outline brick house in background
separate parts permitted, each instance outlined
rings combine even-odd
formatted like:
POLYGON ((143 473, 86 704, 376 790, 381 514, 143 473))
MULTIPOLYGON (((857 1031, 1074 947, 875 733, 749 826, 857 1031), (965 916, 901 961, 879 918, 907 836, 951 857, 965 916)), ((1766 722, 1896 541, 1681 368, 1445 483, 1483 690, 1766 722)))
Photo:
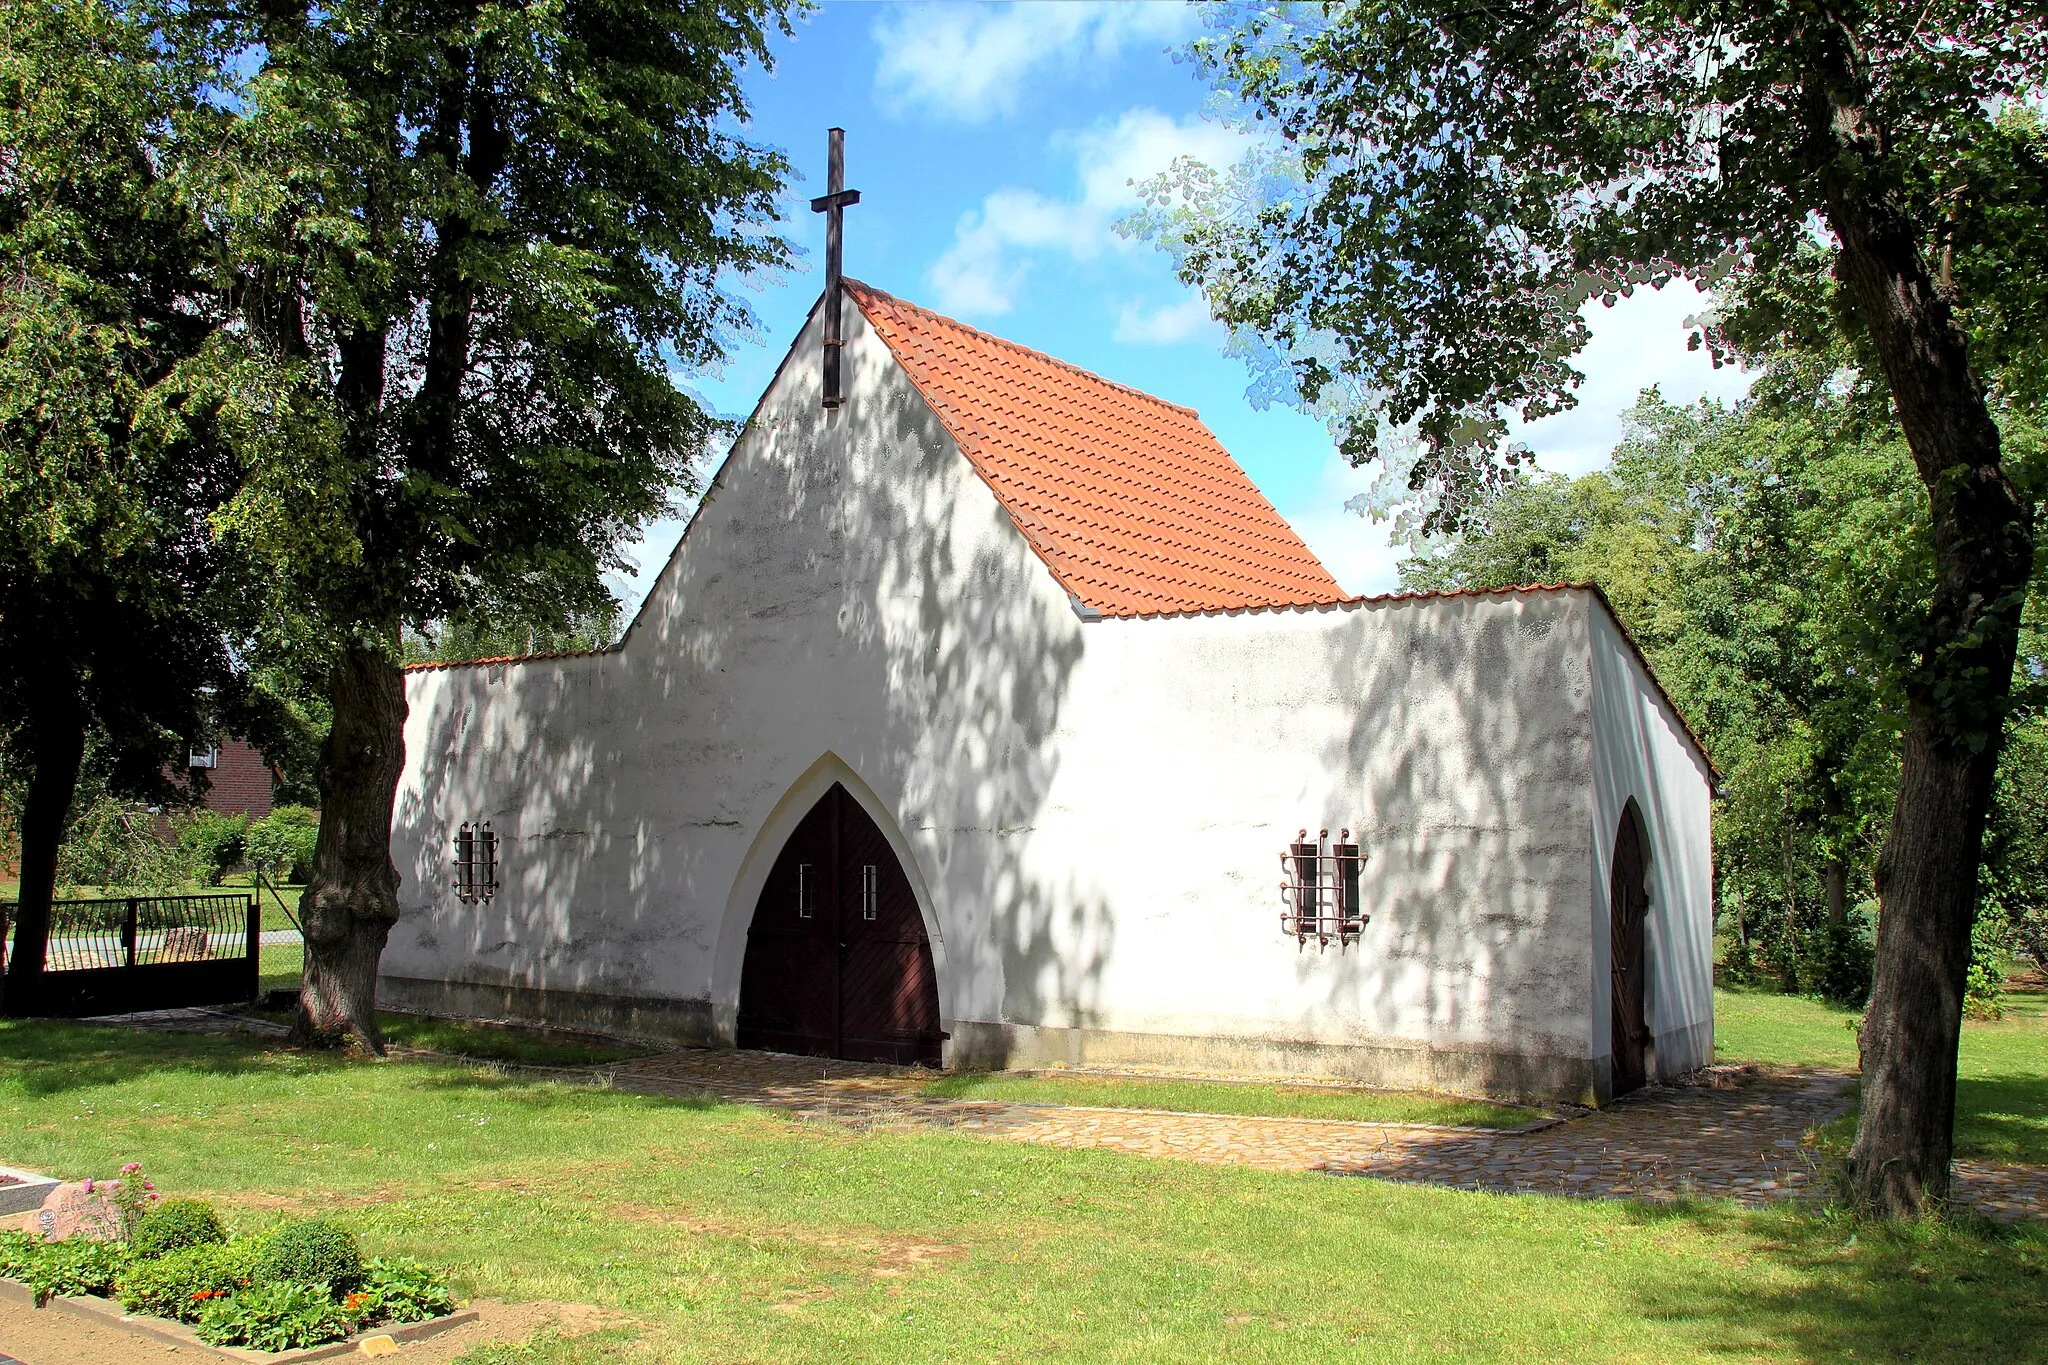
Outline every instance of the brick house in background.
POLYGON ((210 780, 210 786, 202 802, 206 809, 225 814, 246 814, 252 821, 269 816, 273 807, 272 791, 278 775, 258 750, 239 738, 224 737, 208 751, 191 751, 188 761, 188 772, 205 771, 210 780))

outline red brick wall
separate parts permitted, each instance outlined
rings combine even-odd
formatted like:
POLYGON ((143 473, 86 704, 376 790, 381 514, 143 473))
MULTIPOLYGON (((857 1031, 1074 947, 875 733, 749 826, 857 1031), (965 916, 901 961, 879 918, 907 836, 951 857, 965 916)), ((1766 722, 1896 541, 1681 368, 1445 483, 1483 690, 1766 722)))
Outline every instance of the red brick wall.
POLYGON ((222 813, 245 813, 254 820, 267 816, 272 810, 272 773, 259 752, 238 738, 223 737, 218 745, 219 761, 210 772, 211 786, 204 800, 205 808, 222 813))

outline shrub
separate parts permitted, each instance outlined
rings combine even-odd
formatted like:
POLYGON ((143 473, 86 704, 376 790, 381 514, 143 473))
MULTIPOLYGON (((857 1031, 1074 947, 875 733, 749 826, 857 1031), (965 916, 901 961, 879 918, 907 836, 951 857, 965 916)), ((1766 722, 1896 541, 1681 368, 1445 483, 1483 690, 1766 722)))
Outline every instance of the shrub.
POLYGON ((234 1295, 250 1285, 254 1275, 259 1244, 246 1240, 190 1245, 153 1259, 133 1263, 116 1286, 117 1298, 128 1311, 197 1322, 208 1302, 234 1295))
POLYGON ((1867 901, 1851 910, 1843 923, 1822 926, 1817 937, 1810 966, 1802 974, 1825 1000, 1848 1008, 1861 1009, 1867 1000, 1874 976, 1876 903, 1867 901))
POLYGON ((280 1351, 315 1345, 347 1337, 354 1329, 357 1321, 321 1288, 293 1282, 258 1283, 226 1297, 209 1299, 200 1312, 198 1328, 202 1340, 217 1346, 239 1345, 263 1351, 280 1351))
POLYGON ((361 1288, 364 1277, 364 1264, 355 1239, 344 1227, 319 1218, 285 1223, 267 1238, 257 1261, 258 1281, 281 1281, 317 1287, 335 1296, 361 1288))
POLYGON ((60 848, 57 877, 61 886, 118 886, 168 890, 183 881, 187 871, 183 854, 157 836, 158 815, 141 803, 119 801, 101 791, 89 799, 84 791, 73 801, 73 815, 60 848))
POLYGON ((44 1245, 41 1240, 21 1231, 0 1231, 0 1277, 25 1282, 34 1263, 36 1250, 44 1245))
POLYGON ((177 1250, 226 1241, 226 1234, 212 1206, 202 1201, 187 1199, 166 1201, 143 1214, 136 1224, 130 1239, 131 1248, 136 1256, 144 1258, 158 1257, 177 1250))
POLYGON ((349 1297, 357 1301, 356 1310, 364 1321, 389 1321, 402 1323, 424 1321, 453 1311, 455 1304, 442 1275, 411 1257, 374 1258, 367 1263, 362 1291, 349 1297))
POLYGON ((245 855, 247 861, 273 877, 294 881, 303 880, 313 858, 318 836, 318 813, 304 806, 280 805, 267 817, 250 825, 246 838, 245 855))
POLYGON ((226 872, 244 860, 248 821, 246 814, 225 814, 200 808, 181 816, 173 823, 177 842, 190 864, 193 877, 208 886, 218 886, 226 872))
POLYGON ((124 1272, 131 1258, 124 1243, 92 1241, 80 1238, 51 1243, 17 1232, 0 1234, 0 1275, 24 1283, 32 1290, 38 1307, 54 1296, 105 1295, 124 1272))

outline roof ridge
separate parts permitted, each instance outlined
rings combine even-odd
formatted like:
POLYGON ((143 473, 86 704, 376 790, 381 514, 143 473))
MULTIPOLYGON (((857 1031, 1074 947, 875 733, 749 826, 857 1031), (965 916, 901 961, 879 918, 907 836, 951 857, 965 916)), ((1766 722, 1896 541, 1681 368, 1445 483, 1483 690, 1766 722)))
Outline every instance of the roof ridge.
POLYGON ((1198 409, 1172 402, 1140 389, 1115 381, 1026 345, 991 333, 851 277, 842 277, 844 284, 860 292, 885 300, 906 310, 968 333, 980 339, 1008 349, 1026 354, 1060 369, 1167 409, 1199 418, 1198 409))

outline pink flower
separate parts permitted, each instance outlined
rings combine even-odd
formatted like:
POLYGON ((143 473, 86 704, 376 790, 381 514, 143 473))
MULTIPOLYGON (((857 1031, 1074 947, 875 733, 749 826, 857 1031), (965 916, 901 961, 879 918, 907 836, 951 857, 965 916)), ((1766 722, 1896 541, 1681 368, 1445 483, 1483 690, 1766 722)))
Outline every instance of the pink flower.
POLYGON ((142 1188, 145 1190, 154 1190, 155 1188, 154 1183, 146 1180, 142 1182, 142 1188))
POLYGON ((89 1195, 94 1193, 95 1183, 92 1178, 87 1178, 84 1183, 84 1192, 89 1195))
POLYGON ((130 1162, 121 1167, 121 1174, 130 1174, 138 1172, 142 1169, 140 1162, 130 1162))

